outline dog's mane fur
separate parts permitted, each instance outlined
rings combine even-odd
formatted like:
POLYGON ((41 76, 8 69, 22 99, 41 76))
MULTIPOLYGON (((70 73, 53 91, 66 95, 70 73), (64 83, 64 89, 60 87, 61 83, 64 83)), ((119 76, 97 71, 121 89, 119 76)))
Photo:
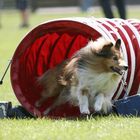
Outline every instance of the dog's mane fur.
MULTIPOLYGON (((92 72, 97 74, 101 74, 105 73, 105 74, 110 72, 110 70, 108 71, 109 70, 105 67, 104 60, 105 57, 110 57, 108 56, 103 54, 99 54, 104 56, 103 57, 97 57, 97 56, 103 48, 107 50, 108 53, 108 49, 106 45, 111 44, 109 45, 114 45, 109 43, 111 42, 106 40, 102 37, 95 41, 93 41, 91 40, 87 45, 87 46, 83 48, 73 55, 69 62, 64 69, 63 73, 63 77, 61 77, 61 80, 62 84, 66 85, 68 79, 71 79, 73 76, 73 79, 76 80, 76 78, 74 78, 76 76, 77 72, 78 71, 82 70, 90 72, 92 71, 92 72)), ((114 78, 118 77, 119 76, 111 72, 112 77, 114 78)), ((76 84, 78 81, 77 79, 76 84)), ((111 54, 107 54, 109 55, 111 54)), ((113 79, 115 80, 117 79, 113 79)))

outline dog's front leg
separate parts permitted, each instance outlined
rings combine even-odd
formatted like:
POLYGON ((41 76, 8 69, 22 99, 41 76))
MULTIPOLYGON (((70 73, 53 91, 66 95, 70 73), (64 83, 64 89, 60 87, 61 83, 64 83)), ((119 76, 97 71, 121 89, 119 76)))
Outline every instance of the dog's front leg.
POLYGON ((81 115, 82 114, 90 114, 89 107, 88 94, 88 90, 84 89, 79 89, 78 94, 79 106, 81 115))
POLYGON ((94 108, 95 112, 100 112, 101 111, 104 100, 104 95, 101 93, 96 95, 94 100, 95 100, 94 104, 94 108))
POLYGON ((113 96, 108 96, 110 95, 106 96, 105 95, 105 99, 103 103, 102 110, 104 114, 107 114, 111 112, 112 108, 113 104, 112 106, 111 97, 113 96))

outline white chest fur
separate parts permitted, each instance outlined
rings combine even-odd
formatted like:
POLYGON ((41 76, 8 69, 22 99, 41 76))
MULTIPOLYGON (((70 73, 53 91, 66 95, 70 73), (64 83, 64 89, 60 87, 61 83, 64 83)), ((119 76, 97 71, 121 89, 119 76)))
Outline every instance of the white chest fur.
POLYGON ((106 94, 107 94, 114 91, 117 87, 119 83, 121 77, 120 76, 115 74, 116 73, 102 73, 100 74, 96 73, 93 71, 81 69, 78 71, 78 75, 79 85, 81 88, 87 88, 89 89, 91 93, 101 93, 99 92, 106 94))

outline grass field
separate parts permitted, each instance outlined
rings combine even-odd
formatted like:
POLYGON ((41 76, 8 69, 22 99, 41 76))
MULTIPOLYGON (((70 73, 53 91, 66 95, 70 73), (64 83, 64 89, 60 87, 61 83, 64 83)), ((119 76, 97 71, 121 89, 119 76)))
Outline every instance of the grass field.
MULTIPOLYGON (((138 140, 140 136, 140 119, 135 117, 120 117, 111 115, 107 117, 102 117, 88 118, 83 120, 79 119, 73 120, 62 119, 62 120, 38 119, 26 119, 22 120, 12 119, 4 119, 0 120, 0 140, 58 140, 92 140, 90 139, 97 140, 95 139, 102 140, 138 140)), ((26 34, 28 32, 37 25, 48 20, 63 17, 84 16, 88 16, 79 12, 71 14, 70 13, 64 14, 50 14, 49 13, 39 14, 38 13, 30 15, 30 28, 26 29, 19 29, 19 23, 20 21, 18 13, 15 11, 4 11, 1 16, 2 26, 3 26, 0 30, 0 78, 3 73, 17 46, 21 40, 26 34)), ((10 76, 9 71, 5 78, 2 87, 0 84, 0 100, 11 101, 13 105, 17 105, 19 103, 14 94, 10 82, 10 76)), ((140 19, 140 15, 137 13, 140 13, 140 9, 128 9, 128 18, 135 18, 140 19)), ((101 17, 104 15, 98 10, 89 15, 97 17, 101 17)))

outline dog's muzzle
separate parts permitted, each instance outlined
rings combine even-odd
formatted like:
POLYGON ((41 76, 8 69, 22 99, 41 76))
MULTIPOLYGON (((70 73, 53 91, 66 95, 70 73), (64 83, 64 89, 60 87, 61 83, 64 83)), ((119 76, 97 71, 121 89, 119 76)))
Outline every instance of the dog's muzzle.
POLYGON ((111 67, 112 71, 118 73, 120 75, 122 75, 128 68, 128 66, 123 66, 119 67, 111 66, 110 69, 111 67))

